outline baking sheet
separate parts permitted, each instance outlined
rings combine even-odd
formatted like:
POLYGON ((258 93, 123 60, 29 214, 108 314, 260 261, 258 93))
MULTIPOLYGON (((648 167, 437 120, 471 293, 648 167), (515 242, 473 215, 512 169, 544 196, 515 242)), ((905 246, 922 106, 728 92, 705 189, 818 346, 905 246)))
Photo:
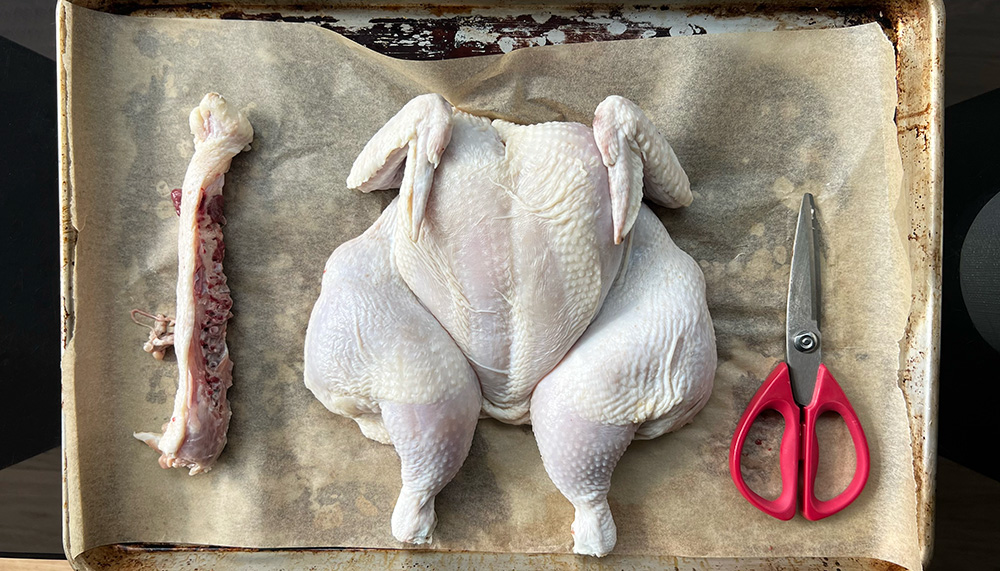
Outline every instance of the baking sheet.
MULTIPOLYGON (((920 568, 907 408, 896 382, 910 287, 899 200, 900 165, 892 119, 896 92, 892 47, 876 25, 839 30, 672 38, 519 50, 505 56, 437 62, 403 62, 378 56, 328 31, 294 24, 126 18, 66 6, 73 219, 77 231, 75 321, 67 357, 67 466, 69 502, 79 507, 69 525, 71 556, 103 543, 135 541, 266 546, 353 546, 398 548, 387 528, 398 485, 398 464, 391 449, 363 439, 352 422, 329 415, 301 384, 301 345, 323 262, 335 245, 362 232, 392 196, 388 192, 364 197, 344 190, 343 179, 366 139, 411 96, 437 90, 463 109, 526 122, 569 119, 588 123, 596 104, 611 92, 634 98, 672 142, 697 192, 691 209, 661 213, 667 229, 704 268, 721 351, 714 398, 691 427, 655 441, 634 444, 617 469, 610 499, 619 527, 618 554, 672 554, 692 556, 870 556, 920 568), (246 111, 256 130, 254 150, 237 158, 227 181, 227 269, 235 303, 229 341, 235 364, 231 440, 215 471, 198 478, 156 468, 155 454, 129 438, 132 430, 155 428, 167 417, 175 370, 140 352, 144 333, 127 320, 131 307, 171 312, 176 221, 167 194, 180 180, 191 152, 185 117, 205 91, 217 90, 246 111), (804 190, 817 194, 828 264, 824 269, 825 359, 848 393, 868 433, 874 461, 866 493, 847 511, 825 522, 777 522, 755 511, 734 491, 726 465, 728 442, 738 414, 783 352, 783 316, 789 251, 798 201, 804 190)), ((463 471, 439 498, 436 549, 528 552, 569 550, 572 509, 547 480, 529 430, 483 421, 463 471)), ((779 430, 763 431, 747 465, 762 464, 779 430)), ((830 466, 827 488, 847 479, 830 466)))

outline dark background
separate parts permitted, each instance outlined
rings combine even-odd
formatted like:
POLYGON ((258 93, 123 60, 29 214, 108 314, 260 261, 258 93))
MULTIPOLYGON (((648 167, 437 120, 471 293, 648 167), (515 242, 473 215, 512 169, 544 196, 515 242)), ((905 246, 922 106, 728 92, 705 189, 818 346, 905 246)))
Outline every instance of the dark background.
MULTIPOLYGON (((61 557, 61 472, 60 441, 58 162, 56 131, 55 2, 50 0, 0 0, 0 293, 0 556, 61 557)), ((982 295, 977 321, 1000 329, 1000 282, 994 281, 1000 267, 1000 215, 975 219, 1000 189, 1000 7, 1000 0, 946 0, 946 134, 943 286, 936 535, 934 569, 1000 569, 1000 480, 1000 463, 994 458, 1000 431, 992 405, 1000 401, 1000 380, 994 368, 998 360, 996 331, 983 330, 993 347, 974 326, 962 297, 962 288, 982 295), (980 260, 979 272, 958 273, 966 239, 978 245, 979 259, 966 251, 965 267, 980 260)))

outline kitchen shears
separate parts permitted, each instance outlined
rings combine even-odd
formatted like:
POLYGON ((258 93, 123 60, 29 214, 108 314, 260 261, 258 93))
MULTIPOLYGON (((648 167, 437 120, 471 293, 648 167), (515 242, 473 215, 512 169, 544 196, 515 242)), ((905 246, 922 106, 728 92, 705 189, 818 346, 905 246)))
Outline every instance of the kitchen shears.
POLYGON ((822 339, 819 327, 819 274, 817 248, 815 204, 812 194, 804 194, 795 233, 790 273, 786 320, 786 362, 779 363, 758 390, 741 417, 732 440, 729 459, 731 476, 742 495, 753 505, 765 513, 781 520, 789 520, 795 515, 799 486, 799 464, 803 464, 804 477, 801 490, 802 512, 806 519, 815 521, 837 513, 855 500, 864 488, 869 474, 870 460, 866 437, 856 413, 840 386, 822 362, 822 339), (780 449, 781 493, 774 501, 763 498, 746 485, 741 470, 742 449, 751 425, 764 410, 776 410, 784 419, 784 429, 780 449), (823 501, 816 498, 815 490, 819 453, 816 426, 818 417, 826 411, 836 412, 844 419, 855 448, 856 466, 853 478, 844 491, 830 500, 823 501))

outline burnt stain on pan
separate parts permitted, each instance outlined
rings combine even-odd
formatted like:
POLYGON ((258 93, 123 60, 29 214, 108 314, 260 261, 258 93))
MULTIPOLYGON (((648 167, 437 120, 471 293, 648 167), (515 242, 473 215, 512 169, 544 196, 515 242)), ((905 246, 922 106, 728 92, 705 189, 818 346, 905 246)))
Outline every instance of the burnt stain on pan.
MULTIPOLYGON (((674 26, 657 25, 653 19, 643 16, 669 10, 670 6, 655 4, 631 5, 627 12, 618 4, 589 4, 585 6, 561 6, 551 11, 543 11, 543 7, 511 7, 509 13, 497 11, 482 13, 484 7, 469 5, 439 6, 415 3, 374 7, 346 4, 333 7, 319 3, 290 4, 281 9, 239 6, 224 2, 160 2, 156 0, 129 2, 114 2, 110 0, 79 1, 83 5, 116 14, 212 18, 313 24, 338 33, 374 51, 404 60, 434 60, 500 54, 524 47, 547 45, 705 34, 710 32, 696 21, 674 26), (346 21, 341 15, 344 11, 370 10, 374 15, 363 25, 346 21)), ((677 11, 699 22, 707 19, 719 21, 750 18, 774 22, 774 30, 805 29, 823 22, 845 27, 877 21, 892 36, 892 11, 870 6, 835 6, 819 9, 807 7, 771 6, 757 2, 739 2, 722 6, 702 5, 684 7, 677 11)))

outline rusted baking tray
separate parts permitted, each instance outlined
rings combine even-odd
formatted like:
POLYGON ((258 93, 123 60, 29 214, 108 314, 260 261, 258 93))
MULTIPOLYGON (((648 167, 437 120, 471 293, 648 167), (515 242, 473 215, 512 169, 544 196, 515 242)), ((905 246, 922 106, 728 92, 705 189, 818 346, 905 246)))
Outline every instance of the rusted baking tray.
MULTIPOLYGON (((568 2, 477 4, 466 1, 433 5, 399 0, 364 6, 331 0, 222 1, 168 0, 71 0, 74 5, 120 15, 298 22, 327 28, 373 50, 402 59, 440 59, 503 53, 533 44, 540 35, 564 43, 733 32, 834 28, 874 22, 880 24, 896 49, 898 104, 895 115, 910 216, 909 255, 914 275, 912 309, 904 340, 900 381, 910 413, 921 547, 925 565, 930 559, 933 532, 941 266, 943 111, 943 40, 944 18, 942 0, 774 0, 744 3, 681 1, 630 6, 568 2), (470 38, 469 29, 482 32, 470 38)), ((325 568, 347 565, 369 568, 479 568, 598 567, 606 564, 655 569, 889 569, 895 565, 867 559, 693 559, 655 556, 619 560, 613 555, 601 561, 565 554, 444 553, 409 550, 357 549, 250 549, 157 544, 120 544, 93 548, 71 562, 78 569, 131 568, 325 568)), ((63 209, 63 344, 67 344, 67 328, 73 319, 71 271, 75 231, 63 209)), ((62 194, 69 192, 66 112, 67 77, 60 76, 62 194)), ((64 520, 74 508, 67 499, 64 458, 64 520)), ((60 36, 60 54, 67 40, 60 36)))

